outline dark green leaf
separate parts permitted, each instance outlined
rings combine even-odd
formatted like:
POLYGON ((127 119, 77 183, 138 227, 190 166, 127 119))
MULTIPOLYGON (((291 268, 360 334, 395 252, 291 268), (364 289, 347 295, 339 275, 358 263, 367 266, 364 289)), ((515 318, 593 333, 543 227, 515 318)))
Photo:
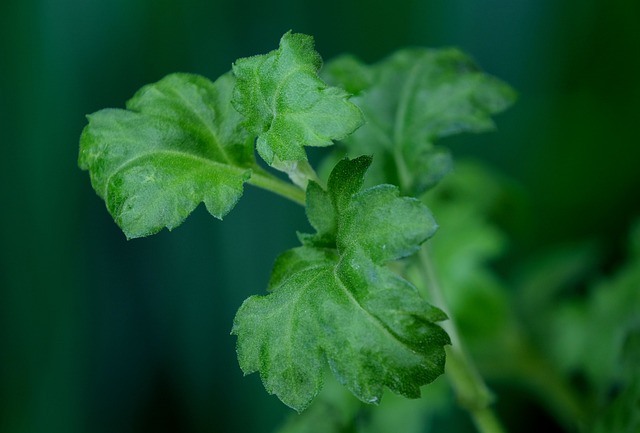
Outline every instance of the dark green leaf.
POLYGON ((200 202, 204 202, 209 212, 220 219, 231 210, 243 193, 243 184, 251 175, 250 167, 254 164, 252 139, 241 125, 241 116, 231 107, 230 100, 235 80, 232 75, 226 74, 213 83, 203 77, 185 74, 172 74, 156 83, 143 87, 127 104, 127 109, 105 109, 88 116, 89 122, 81 135, 79 162, 80 167, 89 171, 94 189, 105 201, 109 211, 129 239, 149 235, 165 227, 172 229, 181 224, 200 202))
POLYGON ((232 100, 236 109, 246 117, 246 126, 258 136, 257 151, 267 163, 272 164, 275 157, 282 161, 306 160, 305 146, 330 146, 334 140, 345 138, 363 123, 362 112, 350 101, 348 93, 338 87, 329 87, 319 78, 317 73, 322 63, 320 56, 314 49, 312 36, 288 32, 282 37, 279 48, 267 54, 240 59, 233 65, 233 71, 239 81, 232 100))
POLYGON ((608 407, 602 413, 600 418, 595 421, 593 426, 590 431, 594 433, 637 433, 640 429, 640 378, 637 374, 637 366, 640 361, 640 359, 636 358, 636 375, 629 379, 629 383, 608 407))
POLYGON ((349 155, 376 154, 376 162, 372 168, 373 183, 394 182, 401 186, 404 194, 418 195, 432 186, 450 170, 451 162, 448 152, 434 148, 434 142, 441 137, 463 132, 483 132, 493 128, 494 124, 490 116, 503 110, 514 101, 514 92, 504 83, 479 71, 477 67, 466 55, 455 49, 438 50, 416 49, 405 49, 374 65, 367 66, 350 57, 341 57, 326 68, 327 82, 339 85, 356 94, 352 100, 363 110, 367 123, 346 140, 349 155))
POLYGON ((245 301, 235 319, 233 333, 238 336, 238 354, 241 367, 246 374, 259 371, 267 390, 298 411, 303 410, 320 390, 326 362, 340 382, 362 401, 373 403, 378 402, 385 386, 400 394, 414 398, 420 395, 420 386, 430 382, 443 372, 445 344, 449 343, 448 336, 435 322, 445 319, 445 315, 423 299, 412 285, 384 266, 386 262, 409 255, 434 233, 436 226, 427 208, 418 200, 399 197, 397 187, 381 186, 359 191, 364 173, 371 160, 368 156, 353 160, 342 160, 331 174, 328 192, 312 186, 307 197, 309 216, 321 233, 301 237, 305 245, 282 254, 275 264, 268 296, 254 296, 245 301), (333 205, 324 217, 314 201, 333 205), (324 247, 331 242, 336 248, 324 247), (328 221, 333 214, 335 222, 328 221))

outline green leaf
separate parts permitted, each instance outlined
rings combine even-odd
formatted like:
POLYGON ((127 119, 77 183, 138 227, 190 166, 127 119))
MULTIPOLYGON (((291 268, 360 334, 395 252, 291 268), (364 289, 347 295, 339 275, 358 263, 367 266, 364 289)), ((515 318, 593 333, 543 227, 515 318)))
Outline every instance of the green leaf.
POLYGON ((362 404, 335 379, 329 376, 326 381, 321 392, 307 410, 303 414, 291 413, 280 427, 276 429, 276 433, 349 433, 354 432, 355 424, 359 418, 358 413, 362 404))
MULTIPOLYGON (((637 363, 636 366, 636 375, 628 380, 629 382, 609 406, 603 411, 595 422, 591 430, 592 433, 608 433, 612 432, 621 433, 637 433, 640 429, 640 379, 637 374, 637 363)), ((634 362, 638 363, 638 357, 634 362)))
POLYGON ((253 151, 253 139, 241 125, 241 116, 231 107, 230 100, 235 80, 231 74, 225 74, 214 83, 201 76, 183 74, 172 74, 153 84, 143 87, 127 104, 127 109, 104 109, 88 116, 89 123, 83 131, 80 141, 79 166, 90 172, 92 184, 98 195, 104 199, 110 213, 129 239, 153 234, 165 227, 173 230, 202 202, 213 216, 221 218, 231 210, 243 193, 243 183, 249 179, 254 162, 253 151))
MULTIPOLYGON (((585 299, 561 301, 555 298, 556 305, 550 304, 545 335, 554 335, 553 339, 541 340, 547 352, 556 363, 568 369, 581 370, 590 384, 605 396, 612 384, 620 380, 625 371, 620 365, 620 357, 627 336, 640 328, 640 260, 636 259, 627 263, 610 278, 599 282, 592 287, 585 299)), ((637 359, 633 366, 637 373, 637 359)))
POLYGON ((232 68, 238 80, 232 101, 237 110, 245 116, 247 129, 258 136, 256 148, 264 160, 271 165, 276 157, 282 161, 306 160, 305 146, 329 146, 336 140, 345 138, 363 123, 362 114, 358 107, 349 101, 349 94, 340 88, 327 86, 317 75, 322 62, 321 57, 314 49, 313 37, 288 32, 281 39, 279 48, 267 54, 237 60, 232 68))
POLYGON ((281 433, 384 433, 399 431, 406 433, 424 433, 436 430, 435 423, 441 424, 441 416, 453 403, 453 397, 446 379, 442 377, 422 389, 422 395, 420 399, 409 400, 393 394, 386 395, 379 405, 373 406, 363 405, 329 374, 321 392, 303 414, 292 413, 276 432, 281 433))
POLYGON ((419 387, 432 381, 444 371, 444 345, 449 344, 448 336, 435 322, 446 319, 444 313, 427 303, 419 294, 416 288, 386 267, 384 263, 410 255, 435 232, 436 225, 428 209, 418 200, 399 196, 397 187, 386 185, 361 190, 364 172, 372 160, 368 156, 354 160, 342 160, 331 174, 326 192, 312 182, 307 197, 307 213, 318 234, 301 236, 303 246, 285 252, 276 262, 269 286, 270 294, 247 298, 237 313, 232 333, 238 336, 238 355, 241 367, 246 374, 259 371, 268 392, 276 394, 284 403, 299 411, 304 410, 321 388, 324 369, 327 363, 340 382, 363 402, 378 403, 385 386, 402 395, 413 398, 420 397, 419 387), (317 202, 329 207, 324 212, 317 202))
POLYGON ((606 407, 599 411, 593 427, 593 433, 604 433, 608 432, 629 433, 640 431, 640 375, 638 375, 638 366, 640 362, 640 318, 637 318, 635 325, 625 336, 616 368, 621 377, 614 387, 610 386, 605 392, 609 397, 612 388, 616 388, 619 392, 606 407))
POLYGON ((515 96, 513 91, 504 83, 479 71, 478 67, 463 53, 455 49, 434 50, 422 49, 405 49, 374 65, 365 65, 350 56, 341 57, 328 65, 325 76, 329 83, 342 86, 355 95, 352 99, 364 112, 367 123, 344 141, 349 155, 376 154, 376 162, 372 167, 371 180, 375 183, 390 182, 401 186, 403 193, 410 195, 418 195, 430 188, 451 169, 451 158, 446 150, 434 146, 439 138, 463 132, 483 132, 491 129, 495 126, 490 116, 503 110, 513 102, 515 96))
MULTIPOLYGON (((546 292, 539 299, 529 295, 520 302, 519 311, 529 307, 526 303, 533 299, 535 310, 529 312, 528 335, 545 356, 544 376, 548 378, 554 368, 566 377, 581 378, 578 403, 584 404, 586 412, 568 421, 583 420, 588 432, 635 432, 640 424, 640 418, 637 414, 640 403, 640 382, 638 378, 638 367, 640 360, 640 256, 635 255, 632 247, 631 253, 618 269, 603 276, 600 263, 602 259, 594 244, 583 243, 558 247, 535 261, 521 276, 532 287, 522 286, 526 290, 532 291, 537 288, 546 292), (547 291, 544 284, 558 287, 547 291)), ((635 244, 637 232, 631 231, 630 245, 635 244)))
MULTIPOLYGON (((475 362, 481 365, 486 359, 492 367, 502 361, 513 361, 508 357, 498 358, 494 355, 504 349, 502 343, 509 340, 510 336, 518 330, 510 300, 510 291, 492 266, 494 261, 505 253, 507 245, 507 237, 496 219, 498 212, 509 210, 513 216, 518 214, 511 203, 513 199, 504 179, 484 166, 461 160, 456 166, 455 172, 445 178, 423 198, 437 220, 442 222, 437 235, 429 243, 430 256, 443 292, 444 302, 448 307, 466 348, 470 350, 475 362)), ((420 275, 423 264, 416 260, 407 271, 420 275)))

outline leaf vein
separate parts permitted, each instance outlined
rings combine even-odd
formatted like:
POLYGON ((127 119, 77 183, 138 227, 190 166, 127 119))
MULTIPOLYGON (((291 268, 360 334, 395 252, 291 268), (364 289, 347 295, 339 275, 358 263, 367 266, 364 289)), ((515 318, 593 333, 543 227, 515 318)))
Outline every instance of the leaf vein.
POLYGON ((415 350, 401 339, 378 317, 362 306, 362 305, 354 296, 338 275, 337 272, 338 265, 334 269, 334 277, 338 283, 338 286, 343 290, 347 297, 359 310, 363 312, 366 317, 393 341, 398 345, 414 354, 415 350))
MULTIPOLYGON (((187 107, 196 115, 196 117, 202 124, 209 133, 213 141, 214 147, 218 149, 225 162, 232 166, 233 160, 229 156, 217 132, 213 129, 211 124, 200 114, 200 112, 190 99, 186 97, 180 92, 178 92, 178 89, 172 89, 172 91, 180 100, 184 102, 187 107)), ((217 113, 212 109, 213 113, 216 118, 217 113)))
POLYGON ((162 150, 155 150, 151 152, 145 152, 127 160, 114 169, 107 178, 105 184, 105 192, 104 199, 108 209, 111 209, 111 204, 109 201, 109 190, 112 178, 116 175, 130 166, 142 160, 152 158, 160 154, 180 157, 194 160, 198 162, 218 168, 223 167, 235 173, 232 173, 239 176, 250 170, 211 160, 200 156, 185 152, 179 152, 174 150, 164 149, 162 150))

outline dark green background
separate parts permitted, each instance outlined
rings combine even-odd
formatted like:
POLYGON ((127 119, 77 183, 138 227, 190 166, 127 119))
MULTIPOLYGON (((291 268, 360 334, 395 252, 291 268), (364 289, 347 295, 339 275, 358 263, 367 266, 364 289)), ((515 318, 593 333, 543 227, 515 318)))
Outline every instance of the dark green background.
POLYGON ((640 7, 637 1, 486 0, 301 1, 111 0, 6 0, 0 3, 0 130, 1 156, 0 359, 0 432, 267 432, 289 411, 263 390, 256 375, 243 378, 235 359, 234 338, 229 335, 234 312, 247 295, 263 291, 274 257, 296 242, 295 231, 306 229, 302 209, 253 188, 222 223, 198 209, 177 231, 127 243, 90 187, 89 176, 76 167, 78 140, 87 114, 105 107, 120 107, 141 86, 174 71, 194 72, 213 78, 228 70, 234 59, 275 49, 280 36, 289 29, 315 35, 317 48, 325 59, 346 51, 372 62, 404 45, 458 46, 471 54, 484 69, 512 84, 521 95, 515 107, 497 118, 499 132, 450 140, 455 155, 479 156, 516 180, 530 198, 528 218, 513 233, 515 249, 525 255, 550 244, 584 237, 597 238, 616 248, 629 223, 640 214, 639 140, 636 132, 640 123, 640 33, 637 29, 640 7))

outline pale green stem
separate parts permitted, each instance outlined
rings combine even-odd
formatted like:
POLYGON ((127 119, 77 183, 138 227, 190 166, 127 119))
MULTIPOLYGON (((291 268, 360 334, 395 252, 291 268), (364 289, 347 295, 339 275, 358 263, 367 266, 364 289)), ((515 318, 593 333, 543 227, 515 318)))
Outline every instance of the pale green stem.
POLYGON ((292 182, 304 190, 306 190, 308 183, 311 180, 319 184, 322 184, 317 174, 307 160, 293 161, 281 161, 276 157, 272 163, 271 167, 282 172, 286 173, 292 182))
POLYGON ((493 411, 488 406, 483 409, 478 409, 472 414, 474 422, 479 432, 503 432, 504 430, 498 419, 493 411))
POLYGON ((302 188, 280 179, 273 175, 259 168, 255 168, 250 179, 249 179, 247 183, 269 191, 284 197, 300 205, 305 206, 306 198, 305 192, 302 188))
POLYGON ((443 292, 436 275, 430 254, 424 245, 419 252, 420 268, 432 302, 449 316, 449 320, 443 322, 442 328, 450 335, 451 345, 446 347, 447 358, 445 371, 456 393, 459 402, 469 413, 478 431, 482 433, 504 433, 503 428, 490 407, 492 398, 490 392, 465 349, 447 305, 443 292))
POLYGON ((411 184, 411 175, 409 170, 406 164, 405 159, 400 146, 396 146, 394 153, 394 160, 396 164, 396 168, 400 185, 400 191, 405 194, 411 184))

